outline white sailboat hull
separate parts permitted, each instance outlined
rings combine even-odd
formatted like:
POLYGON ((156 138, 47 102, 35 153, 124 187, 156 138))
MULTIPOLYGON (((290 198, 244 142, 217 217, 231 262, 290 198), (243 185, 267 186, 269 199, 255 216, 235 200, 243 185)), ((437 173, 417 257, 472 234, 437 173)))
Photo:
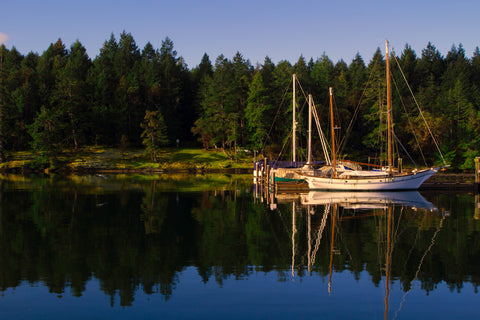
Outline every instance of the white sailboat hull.
POLYGON ((382 190, 386 191, 393 190, 417 190, 421 185, 425 181, 439 171, 441 167, 436 167, 416 172, 418 173, 413 174, 394 176, 381 176, 363 177, 363 176, 344 178, 320 177, 309 175, 304 177, 308 184, 310 189, 317 190, 336 190, 361 191, 382 190))

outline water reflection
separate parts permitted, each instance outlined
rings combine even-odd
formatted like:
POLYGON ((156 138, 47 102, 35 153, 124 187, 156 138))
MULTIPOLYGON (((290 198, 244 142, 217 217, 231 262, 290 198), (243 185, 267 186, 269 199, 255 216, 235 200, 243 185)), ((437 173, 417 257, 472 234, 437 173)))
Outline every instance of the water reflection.
MULTIPOLYGON (((305 194, 300 194, 300 201, 301 205, 306 207, 307 217, 308 269, 310 273, 317 251, 323 235, 328 217, 332 220, 331 225, 331 239, 329 273, 329 281, 331 285, 332 266, 335 238, 335 228, 337 220, 356 219, 363 219, 371 217, 380 216, 388 220, 387 226, 387 243, 391 242, 391 222, 395 207, 400 207, 402 212, 410 209, 416 211, 421 210, 422 214, 437 211, 435 206, 424 198, 416 191, 388 193, 368 192, 331 192, 311 191, 305 194), (313 230, 315 237, 315 250, 312 254, 312 230, 311 223, 312 215, 321 214, 321 222, 317 230, 313 230), (342 215, 339 214, 339 209, 342 209, 342 215)), ((293 219, 292 222, 292 234, 296 233, 296 224, 295 222, 296 210, 295 202, 292 202, 293 219)), ((292 236, 292 247, 295 247, 295 237, 292 236)), ((292 256, 292 269, 295 264, 292 256)), ((329 291, 332 289, 329 284, 329 291)), ((388 248, 387 252, 392 252, 388 248)))
MULTIPOLYGON (((450 212, 444 209, 439 210, 434 204, 426 200, 418 191, 390 192, 333 192, 311 191, 307 193, 295 194, 277 194, 274 198, 269 194, 269 200, 285 204, 292 203, 292 257, 291 270, 293 278, 297 269, 301 276, 302 264, 295 261, 304 254, 297 250, 298 243, 297 236, 298 231, 297 215, 306 214, 307 270, 311 275, 322 240, 329 242, 328 285, 328 294, 332 293, 334 286, 333 269, 340 270, 347 268, 354 272, 362 272, 355 267, 367 264, 365 268, 369 271, 376 285, 380 284, 382 277, 385 286, 384 307, 384 318, 389 318, 390 287, 396 279, 402 282, 404 294, 395 315, 399 312, 415 281, 421 280, 423 289, 429 291, 435 288, 426 286, 432 279, 432 271, 427 268, 435 268, 434 261, 438 262, 438 253, 434 252, 438 237, 450 212), (369 227, 364 231, 359 230, 365 226, 369 227), (330 219, 330 228, 325 227, 330 219), (323 236, 330 233, 330 239, 323 236), (377 251, 371 250, 376 246, 377 251)), ((270 204, 270 208, 277 210, 277 205, 270 204)), ((476 198, 476 210, 478 210, 478 194, 476 198)), ((479 284, 475 283, 475 293, 479 284)), ((436 248, 441 251, 447 248, 436 248)))
POLYGON ((478 265, 480 257, 480 228, 473 196, 466 194, 429 194, 425 197, 418 193, 358 194, 307 193, 303 194, 275 195, 268 200, 255 199, 250 183, 231 176, 181 178, 177 177, 92 177, 37 179, 11 178, 2 180, 0 187, 0 288, 2 292, 26 283, 42 283, 53 293, 62 296, 69 287, 75 297, 84 295, 88 281, 98 279, 101 291, 114 303, 116 295, 120 297, 120 306, 133 306, 136 292, 159 293, 166 301, 176 294, 176 289, 182 282, 182 271, 194 269, 204 283, 217 283, 220 290, 227 279, 251 279, 259 273, 272 274, 282 283, 314 277, 324 279, 329 285, 324 289, 334 294, 346 294, 347 288, 337 286, 339 274, 347 270, 358 280, 363 276, 377 287, 383 286, 387 294, 393 283, 399 284, 406 295, 418 282, 422 291, 431 292, 441 283, 446 283, 452 291, 460 292, 468 282, 477 293, 480 276, 478 265), (199 180, 203 186, 193 185, 199 180))

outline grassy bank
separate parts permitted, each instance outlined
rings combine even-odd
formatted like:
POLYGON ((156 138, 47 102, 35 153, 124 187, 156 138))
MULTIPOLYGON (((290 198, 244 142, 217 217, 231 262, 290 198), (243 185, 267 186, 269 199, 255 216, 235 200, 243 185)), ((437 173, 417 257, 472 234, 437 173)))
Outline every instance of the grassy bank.
POLYGON ((0 165, 0 170, 5 171, 65 171, 80 172, 84 171, 107 172, 151 172, 174 171, 209 171, 233 169, 248 169, 252 167, 252 156, 244 152, 230 155, 218 150, 186 149, 171 148, 162 150, 158 156, 158 160, 155 164, 141 149, 132 149, 124 150, 95 146, 97 147, 85 147, 77 151, 65 150, 54 158, 43 159, 31 152, 23 151, 9 154, 6 161, 0 165))

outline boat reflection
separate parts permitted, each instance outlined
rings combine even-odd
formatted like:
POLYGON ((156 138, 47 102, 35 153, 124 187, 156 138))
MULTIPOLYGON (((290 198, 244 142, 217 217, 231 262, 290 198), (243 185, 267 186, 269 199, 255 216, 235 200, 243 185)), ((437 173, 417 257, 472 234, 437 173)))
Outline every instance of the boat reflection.
POLYGON ((304 205, 314 205, 337 204, 347 209, 363 209, 367 210, 372 209, 382 209, 389 205, 406 206, 416 209, 420 208, 432 211, 438 210, 432 203, 428 201, 417 191, 389 192, 341 192, 311 191, 306 194, 301 194, 301 203, 304 205))
MULTIPOLYGON (((296 236, 299 232, 296 217, 303 209, 306 213, 307 269, 310 275, 323 237, 324 238, 329 238, 328 293, 332 295, 333 289, 335 256, 340 255, 340 249, 349 251, 344 242, 341 246, 336 243, 342 240, 342 221, 354 219, 375 219, 376 230, 374 231, 378 251, 379 273, 384 280, 385 286, 384 310, 385 320, 389 314, 389 302, 392 280, 391 274, 394 249, 404 226, 409 225, 400 220, 412 213, 420 220, 431 218, 429 214, 439 214, 439 210, 434 204, 427 200, 417 191, 393 192, 333 192, 311 191, 307 193, 284 195, 280 197, 283 203, 289 198, 292 203, 292 261, 291 268, 292 276, 295 277, 295 269, 302 266, 296 266, 296 256, 302 256, 297 249, 296 236), (317 221, 312 228, 312 220, 314 216, 321 217, 321 221, 317 221), (322 237, 330 231, 330 235, 322 237), (299 201, 302 206, 297 206, 299 201), (330 228, 326 227, 328 223, 330 228)), ((410 281, 409 287, 404 296, 411 290, 413 281, 417 278, 425 258, 435 244, 435 240, 442 227, 446 214, 441 214, 436 230, 420 260, 413 263, 417 266, 414 278, 410 281)), ((418 223, 418 231, 423 226, 418 223)))

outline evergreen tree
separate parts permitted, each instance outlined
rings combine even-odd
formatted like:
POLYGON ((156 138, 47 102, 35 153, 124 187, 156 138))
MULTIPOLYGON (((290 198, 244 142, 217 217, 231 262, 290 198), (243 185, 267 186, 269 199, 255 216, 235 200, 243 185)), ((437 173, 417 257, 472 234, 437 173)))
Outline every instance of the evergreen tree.
POLYGON ((334 76, 334 65, 332 61, 328 57, 324 51, 321 57, 316 60, 312 68, 311 76, 313 83, 313 94, 319 101, 323 103, 328 96, 328 87, 333 86, 334 76))
POLYGON ((303 55, 301 55, 298 60, 293 67, 293 71, 296 75, 302 85, 303 90, 306 92, 311 92, 311 87, 312 87, 311 83, 310 70, 303 55))
POLYGON ((192 73, 192 88, 194 91, 194 103, 195 113, 197 120, 201 115, 202 110, 201 107, 201 102, 205 94, 206 86, 205 86, 207 79, 212 77, 213 73, 213 67, 210 60, 208 55, 205 53, 202 58, 201 62, 196 68, 192 70, 191 75, 192 73))
POLYGON ((380 157, 385 161, 385 156, 383 153, 385 149, 383 144, 385 143, 387 121, 386 112, 386 86, 385 79, 386 77, 385 62, 380 49, 378 47, 371 61, 368 66, 368 72, 370 75, 370 81, 365 91, 365 97, 364 104, 367 110, 363 114, 363 119, 362 121, 365 125, 366 129, 369 128, 363 138, 364 145, 374 151, 378 157, 380 157))
POLYGON ((358 52, 348 67, 347 78, 349 88, 349 92, 343 105, 338 105, 340 125, 342 129, 339 138, 344 138, 349 140, 348 145, 346 144, 346 140, 344 140, 343 150, 347 152, 352 151, 359 151, 363 149, 362 144, 362 138, 366 133, 362 124, 361 120, 363 116, 363 111, 360 104, 363 98, 365 86, 367 82, 367 70, 363 59, 358 52), (353 131, 356 134, 352 134, 353 131))
POLYGON ((246 146, 245 127, 245 111, 247 103, 249 86, 251 81, 252 67, 249 61, 244 59, 238 51, 233 59, 233 64, 232 62, 234 76, 232 86, 235 101, 233 105, 234 109, 231 116, 234 120, 233 124, 234 126, 233 135, 228 139, 233 141, 235 145, 239 142, 242 146, 246 146))
POLYGON ((28 148, 31 141, 31 137, 28 133, 27 126, 33 123, 36 114, 40 111, 39 80, 37 69, 39 58, 38 54, 33 53, 29 53, 23 60, 21 64, 21 68, 20 72, 22 76, 22 84, 13 93, 15 101, 15 108, 8 116, 8 122, 11 123, 10 129, 12 141, 9 143, 11 150, 24 150, 28 148))
POLYGON ((471 60, 472 74, 472 78, 473 84, 476 88, 480 88, 480 48, 477 46, 474 51, 473 56, 471 60))
POLYGON ((232 82, 234 81, 233 64, 221 54, 216 60, 213 77, 211 79, 207 78, 205 94, 202 100, 202 116, 195 122, 195 126, 192 130, 193 134, 199 135, 204 147, 221 147, 224 151, 228 145, 229 148, 234 141, 230 139, 234 136, 235 124, 238 119, 235 110, 235 97, 232 87, 232 82))
POLYGON ((38 156, 38 159, 41 163, 41 165, 46 165, 49 158, 56 159, 57 155, 61 152, 63 145, 64 147, 63 140, 64 124, 62 116, 58 110, 52 109, 48 109, 42 106, 40 111, 37 115, 32 125, 28 126, 29 133, 32 138, 31 146, 38 156))
POLYGON ((177 53, 174 49, 173 41, 167 37, 163 42, 160 50, 159 65, 161 77, 160 90, 161 94, 160 105, 160 110, 164 117, 166 122, 169 123, 168 130, 168 136, 170 141, 174 141, 177 139, 190 140, 190 129, 194 121, 195 111, 193 107, 193 101, 194 95, 188 94, 187 90, 191 87, 186 65, 181 57, 177 57, 177 53))
POLYGON ((119 122, 120 120, 119 109, 116 104, 116 92, 119 78, 115 69, 115 59, 118 49, 118 43, 112 33, 109 40, 104 42, 99 54, 95 59, 89 75, 88 83, 93 89, 93 119, 92 123, 95 131, 95 143, 111 145, 117 142, 120 138, 118 130, 120 126, 119 122))
POLYGON ((50 45, 48 48, 40 57, 37 69, 39 77, 39 88, 40 104, 46 107, 47 109, 53 107, 50 98, 55 87, 58 75, 65 65, 68 53, 61 39, 58 39, 56 43, 50 45))
POLYGON ((47 50, 41 55, 38 66, 39 80, 39 95, 42 106, 32 124, 28 127, 32 140, 31 144, 32 148, 42 156, 55 157, 57 153, 61 151, 66 142, 64 135, 65 131, 65 122, 60 104, 60 100, 55 95, 55 88, 63 70, 67 62, 68 52, 60 38, 55 44, 51 44, 47 50))
POLYGON ((275 125, 272 130, 271 137, 274 142, 272 145, 272 154, 269 155, 270 159, 274 155, 280 152, 282 145, 284 145, 291 135, 292 129, 292 75, 293 71, 292 66, 288 61, 284 60, 276 64, 273 74, 273 88, 272 95, 277 107, 280 108, 276 115, 275 125))
POLYGON ((437 98, 440 94, 441 90, 440 86, 444 68, 444 59, 434 45, 429 42, 426 48, 422 52, 422 57, 418 62, 416 66, 416 74, 418 75, 419 83, 419 88, 416 96, 423 109, 434 113, 442 111, 440 107, 436 102, 437 98))
MULTIPOLYGON (((408 80, 409 84, 415 92, 418 85, 419 81, 418 77, 416 73, 418 59, 415 52, 410 45, 406 44, 404 49, 399 59, 399 62, 405 76, 408 80)), ((401 93, 404 93, 403 89, 401 93)))
POLYGON ((143 121, 140 126, 144 129, 141 135, 143 145, 145 146, 145 150, 151 157, 154 162, 158 161, 157 155, 160 150, 160 148, 168 143, 167 134, 167 127, 165 123, 164 119, 162 115, 159 111, 151 111, 147 110, 143 121))
POLYGON ((115 67, 119 81, 116 87, 114 113, 119 119, 116 138, 126 136, 128 140, 136 144, 139 139, 139 126, 143 113, 141 103, 138 97, 139 93, 138 79, 139 69, 140 52, 132 35, 124 31, 120 36, 118 44, 118 49, 115 55, 115 67))
POLYGON ((269 114, 271 114, 272 107, 268 103, 269 98, 268 93, 263 84, 263 80, 260 72, 258 70, 254 75, 251 83, 249 89, 247 104, 247 107, 245 111, 245 117, 246 117, 248 133, 250 145, 254 150, 260 150, 266 141, 268 131, 271 125, 269 114))
POLYGON ((58 72, 57 81, 52 93, 52 100, 65 125, 64 139, 65 144, 72 145, 78 150, 79 144, 86 141, 90 119, 90 90, 87 84, 87 78, 91 63, 85 49, 78 40, 72 46, 63 69, 58 72))
POLYGON ((342 59, 335 64, 334 71, 334 82, 333 86, 336 102, 341 105, 344 104, 348 96, 349 89, 348 76, 348 65, 342 59))
POLYGON ((274 88, 274 77, 275 65, 269 57, 267 56, 264 61, 264 62, 259 71, 262 77, 262 81, 264 85, 264 87, 268 89, 269 90, 273 90, 274 88))

